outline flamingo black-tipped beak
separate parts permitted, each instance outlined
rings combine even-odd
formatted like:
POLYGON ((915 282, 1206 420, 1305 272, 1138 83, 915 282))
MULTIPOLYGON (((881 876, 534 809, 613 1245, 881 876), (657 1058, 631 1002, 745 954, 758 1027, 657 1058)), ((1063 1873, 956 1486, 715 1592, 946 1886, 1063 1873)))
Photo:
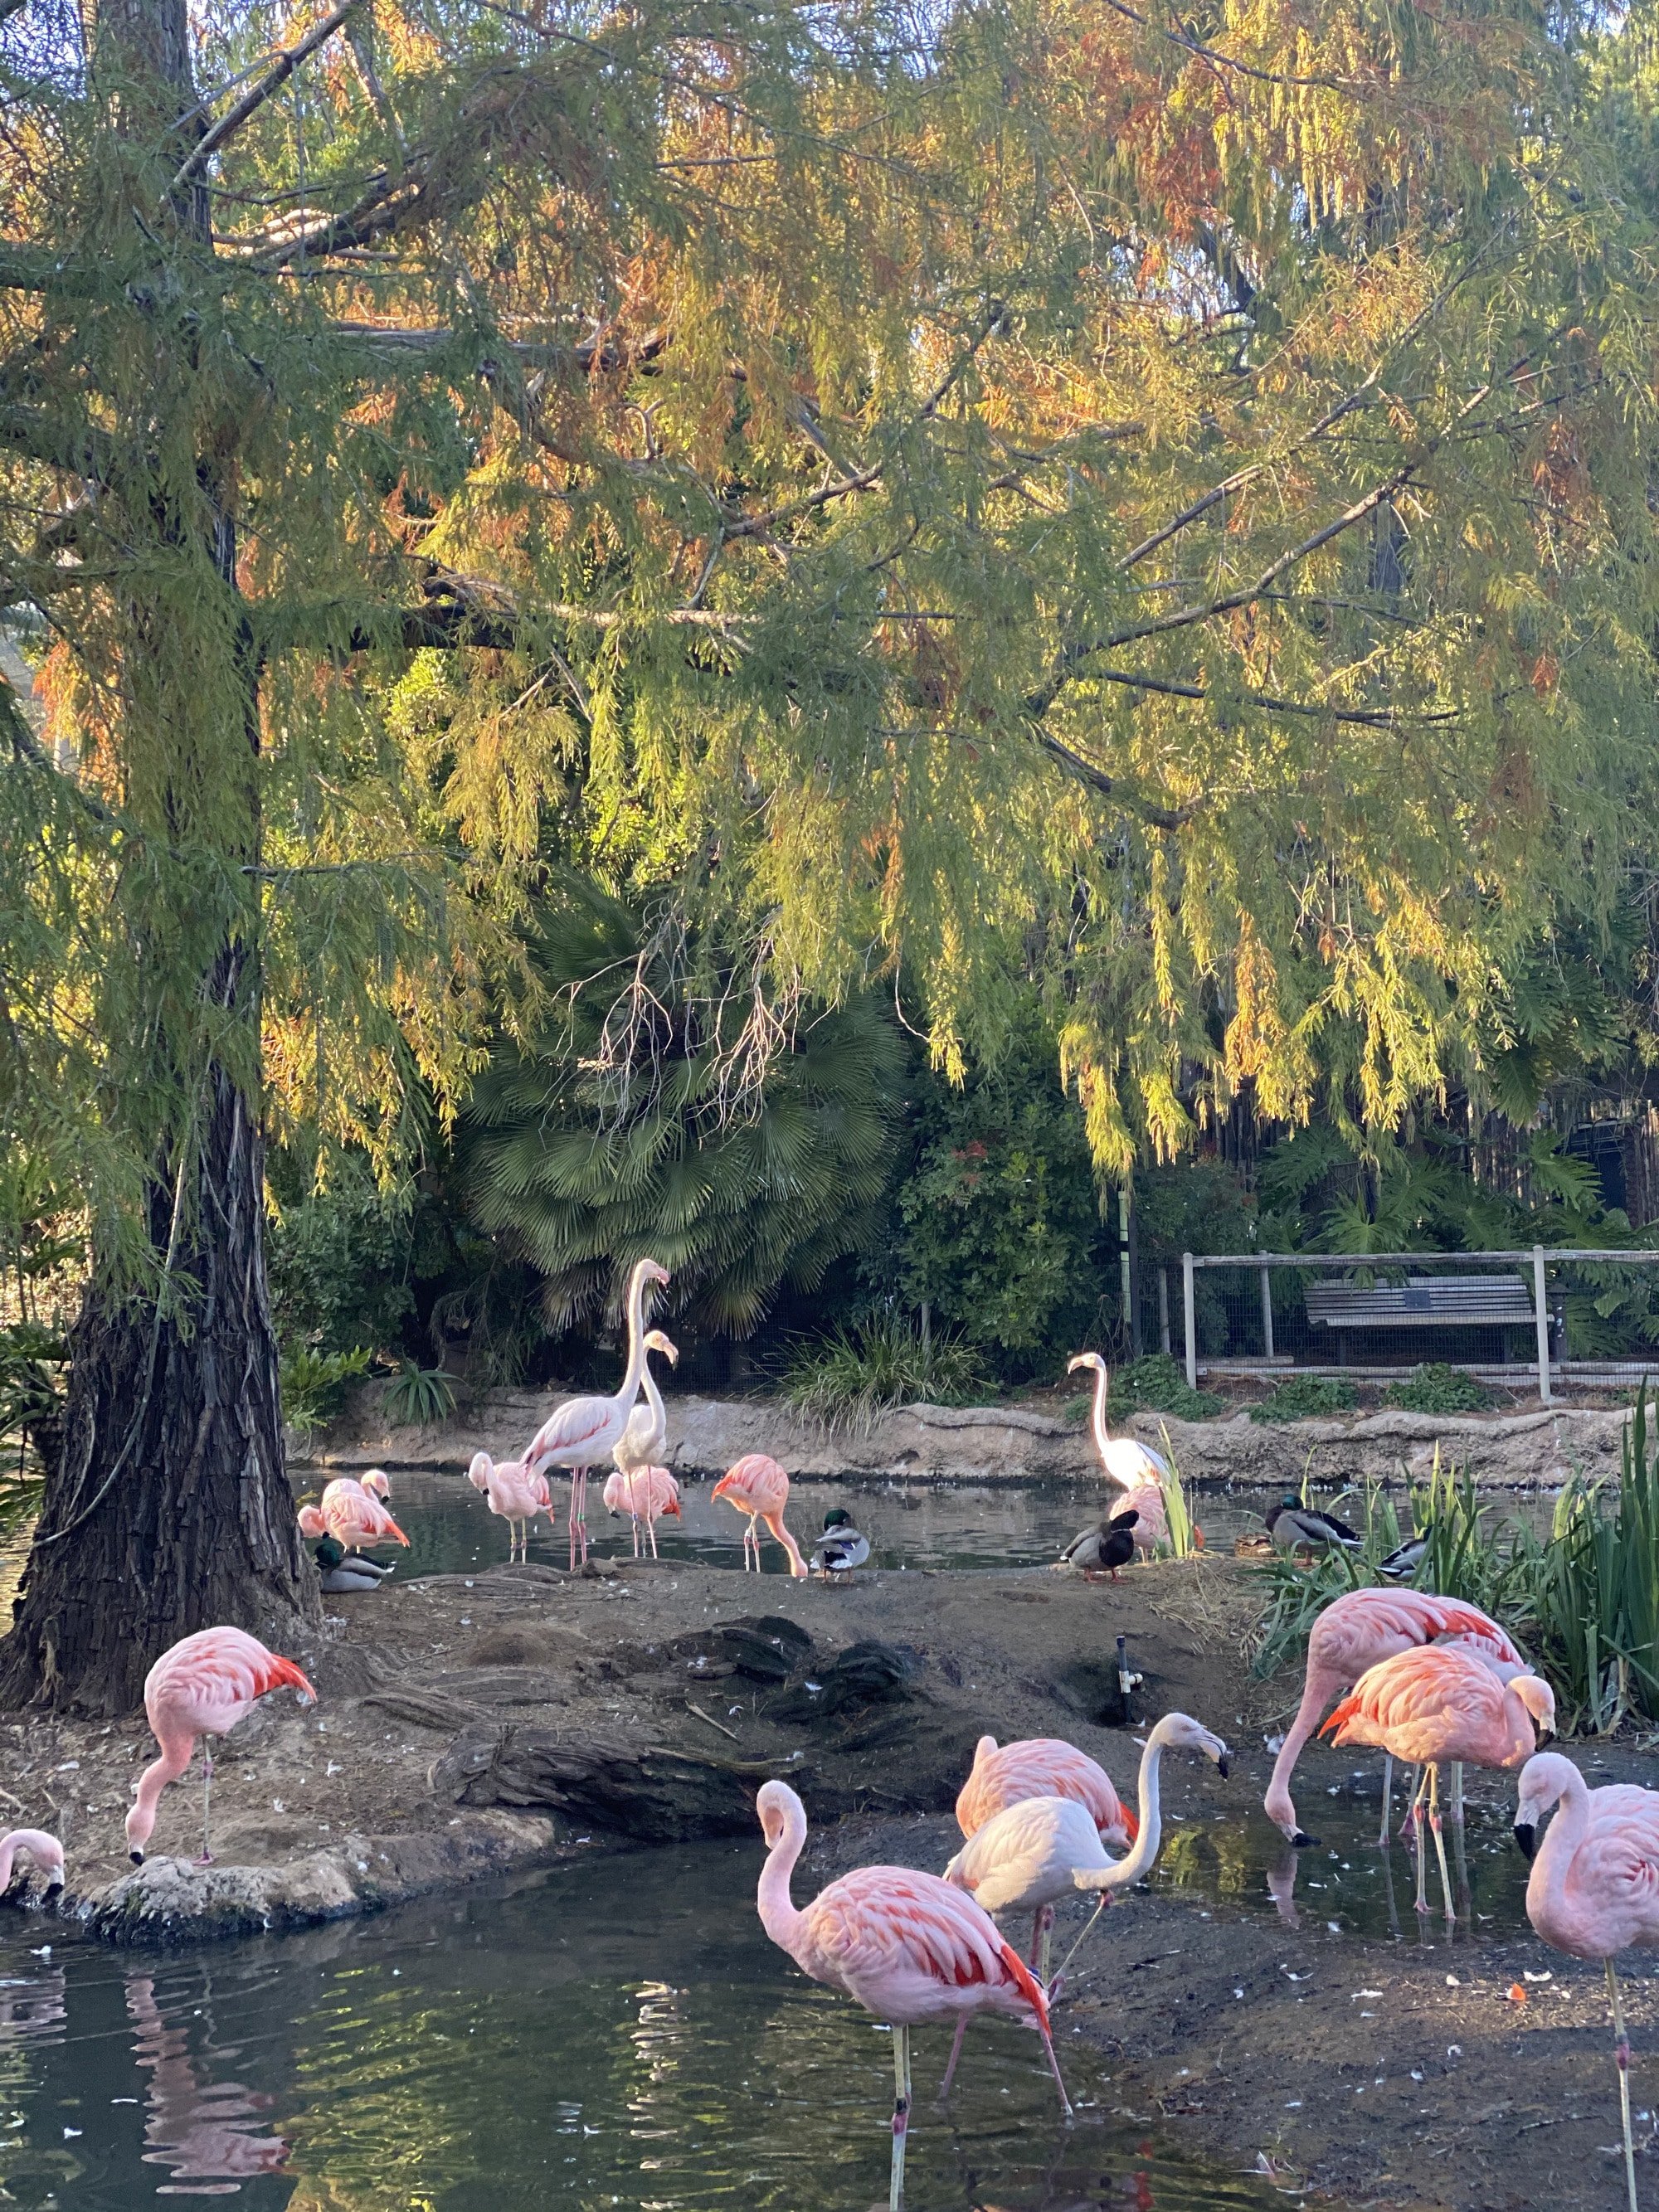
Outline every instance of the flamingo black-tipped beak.
POLYGON ((140 1849, 134 1849, 130 1851, 130 1857, 134 1865, 142 1865, 144 1862, 144 1852, 140 1849))
POLYGON ((1290 1836, 1289 1840, 1294 1849, 1300 1849, 1316 1846, 1321 1839, 1299 1826, 1290 1836))
POLYGON ((62 1891, 64 1887, 64 1879, 61 1875, 50 1879, 46 1886, 46 1895, 50 1897, 62 1891))
POLYGON ((1536 1847, 1536 1826, 1530 1822, 1516 1822, 1513 1829, 1514 1838, 1528 1863, 1534 1859, 1536 1847))
POLYGON ((1230 1756, 1224 1750, 1218 1755, 1216 1762, 1219 1777, 1224 1780, 1229 1778, 1230 1770, 1230 1756))

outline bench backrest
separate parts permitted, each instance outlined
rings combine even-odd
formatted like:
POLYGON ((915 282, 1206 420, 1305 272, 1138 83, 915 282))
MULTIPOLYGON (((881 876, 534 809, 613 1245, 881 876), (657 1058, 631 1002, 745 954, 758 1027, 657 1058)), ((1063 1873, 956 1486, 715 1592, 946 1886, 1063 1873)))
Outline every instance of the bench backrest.
POLYGON ((1473 1325, 1534 1322, 1535 1315, 1529 1285, 1515 1276, 1409 1277, 1405 1283, 1364 1286, 1345 1282, 1309 1283, 1304 1289, 1305 1307, 1310 1322, 1361 1325, 1365 1322, 1416 1322, 1473 1325))

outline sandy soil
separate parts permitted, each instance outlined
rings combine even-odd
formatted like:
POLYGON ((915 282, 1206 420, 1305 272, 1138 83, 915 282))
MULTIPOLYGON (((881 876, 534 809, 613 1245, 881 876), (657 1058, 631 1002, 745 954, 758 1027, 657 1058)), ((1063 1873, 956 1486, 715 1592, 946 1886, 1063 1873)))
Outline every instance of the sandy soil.
MULTIPOLYGON (((536 1565, 392 1586, 369 1598, 331 1600, 326 1643, 301 1657, 322 1693, 316 1712, 272 1698, 221 1747, 214 1788, 216 1865, 197 1868, 202 1798, 195 1777, 167 1793, 147 1866, 126 1865, 120 1823, 149 1741, 143 1725, 0 1725, 15 1817, 57 1827, 69 1847, 70 1887, 61 1908, 117 1941, 178 1940, 344 1914, 515 1864, 696 1832, 752 1832, 755 1783, 773 1771, 795 1778, 816 1826, 800 1887, 878 1857, 939 1867, 952 1848, 949 1808, 978 1735, 1064 1734, 1098 1757, 1127 1792, 1139 1756, 1119 1702, 1113 1638, 1121 1632, 1144 1680, 1134 1722, 1180 1705, 1225 1735, 1237 1753, 1229 1783, 1184 1759, 1166 1765, 1170 1820, 1261 1819, 1267 1735, 1296 1686, 1253 1682, 1239 1655, 1254 1601, 1233 1561, 1139 1569, 1115 1588, 1047 1572, 873 1574, 848 1590, 664 1564, 580 1579, 536 1565)), ((1267 2159, 1285 2186, 1368 2205, 1499 2212, 1547 2202, 1568 2212, 1620 2203, 1616 2094, 1600 1974, 1553 1955, 1512 1923, 1419 1948, 1408 1902, 1401 1943, 1333 1935, 1310 1913, 1293 1932, 1254 1902, 1139 1893, 1111 1909, 1057 2014, 1064 2045, 1101 2048, 1121 2110, 1163 2116, 1247 2169, 1267 2159)), ((1659 2103, 1659 1993, 1638 1966, 1629 1986, 1638 2108, 1659 2103)), ((1650 1754, 1613 1749, 1595 1779, 1652 1778, 1650 1754)), ((1327 1778, 1310 1754, 1309 1800, 1327 1778)))

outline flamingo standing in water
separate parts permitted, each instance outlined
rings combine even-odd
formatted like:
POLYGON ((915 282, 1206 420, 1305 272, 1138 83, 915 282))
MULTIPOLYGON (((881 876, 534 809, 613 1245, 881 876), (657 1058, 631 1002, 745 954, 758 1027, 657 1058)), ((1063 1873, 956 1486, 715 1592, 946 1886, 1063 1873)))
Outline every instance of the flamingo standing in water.
POLYGON ((760 1571, 760 1540, 756 1523, 762 1519, 788 1556, 792 1577, 805 1579, 810 1571, 782 1517, 789 1491, 788 1474, 776 1461, 760 1452, 742 1456, 713 1487, 711 1498, 725 1499, 749 1519, 743 1540, 745 1571, 752 1564, 754 1571, 760 1571))
POLYGON ((615 1471, 605 1480, 602 1499, 608 1511, 614 1516, 626 1512, 631 1517, 635 1557, 641 1555, 641 1525, 645 1527, 653 1559, 659 1557, 654 1531, 656 1519, 665 1516, 681 1517, 678 1484, 666 1468, 647 1465, 629 1474, 615 1471))
MULTIPOLYGON (((1309 1640, 1304 1692, 1295 1720, 1283 1739, 1264 1801, 1266 1812, 1293 1845, 1301 1848, 1318 1842, 1299 1823, 1290 1791, 1291 1778, 1303 1749, 1333 1700, 1350 1689, 1370 1668, 1407 1650, 1450 1638, 1489 1651, 1492 1657, 1522 1670, 1528 1665, 1524 1656, 1498 1623, 1474 1605, 1426 1592, 1391 1587, 1356 1589, 1336 1599, 1318 1615, 1309 1640)), ((1385 1759, 1381 1846, 1389 1841, 1393 1759, 1385 1759)))
POLYGON ((623 1382, 613 1396, 584 1395, 562 1402, 543 1425, 523 1456, 522 1465, 532 1474, 556 1467, 570 1468, 572 1480, 568 1527, 570 1570, 586 1562, 586 1487, 587 1468, 608 1457, 625 1433, 638 1394, 647 1360, 643 1335, 644 1303, 648 1286, 670 1283, 669 1273, 653 1259, 641 1258, 632 1270, 626 1301, 629 1356, 623 1382))
POLYGON ((1322 1727, 1338 1745, 1372 1744, 1425 1768, 1416 1800, 1417 1911, 1428 1911, 1421 1800, 1427 1790, 1429 1826, 1433 1835, 1449 1923, 1456 1919, 1445 1856, 1438 1802, 1438 1766, 1453 1761, 1503 1769, 1517 1766, 1537 1749, 1538 1733, 1554 1730, 1555 1710, 1553 1692, 1541 1677, 1521 1672, 1507 1681, 1471 1649, 1453 1644, 1429 1644, 1408 1650, 1367 1670, 1322 1727))
POLYGON ((911 2101, 910 2030, 915 2026, 957 2021, 986 2009, 1032 2021, 1038 2029, 1067 2119, 1072 2112, 1054 2050, 1044 1991, 985 1911, 961 1890, 927 1873, 890 1866, 862 1867, 831 1884, 802 1911, 793 1906, 789 1881, 808 1832, 805 1813, 798 1796, 785 1783, 768 1781, 756 1801, 769 1852, 757 1891, 758 1914, 768 1935, 811 1978, 843 1991, 893 2028, 896 2096, 889 2212, 902 2203, 906 2136, 911 2101))
MULTIPOLYGON (((260 1641, 234 1627, 221 1625, 186 1636, 162 1655, 149 1671, 144 1686, 145 1710, 161 1754, 142 1775, 125 1828, 131 1856, 142 1864, 163 1787, 185 1775, 198 1737, 222 1737, 243 1719, 258 1699, 284 1685, 296 1688, 302 1705, 315 1703, 317 1692, 295 1662, 271 1652, 260 1641)), ((211 1863, 210 1819, 213 1765, 210 1752, 204 1747, 204 1846, 200 1864, 211 1863)))
POLYGON ((1521 1773, 1514 1833, 1531 1864, 1526 1899, 1528 1917, 1535 1932, 1553 1948, 1581 1959, 1603 1960, 1613 2021, 1630 2212, 1638 2212, 1629 2079, 1630 2049, 1613 1958, 1626 1948, 1659 1948, 1659 1793, 1627 1784, 1589 1790, 1573 1763, 1559 1753, 1542 1753, 1528 1760, 1521 1773), (1553 1806, 1558 1808, 1540 1850, 1536 1846, 1537 1825, 1553 1806))
POLYGON ((474 1455, 467 1473, 470 1483, 486 1496, 490 1514, 507 1520, 509 1529, 509 1564, 516 1559, 527 1560, 528 1526, 538 1513, 546 1512, 552 1518, 551 1497, 544 1476, 529 1474, 522 1462, 495 1462, 489 1453, 480 1450, 474 1455))
POLYGON ((1068 1798, 1082 1804, 1094 1820, 1102 1844, 1121 1851, 1137 1838, 1137 1819, 1123 1803, 1110 1778, 1097 1763, 1066 1741, 1051 1739, 1023 1739, 999 1747, 995 1738, 987 1735, 979 1740, 970 1775, 956 1801, 955 1813, 963 1836, 971 1839, 987 1822, 1011 1806, 1034 1797, 1068 1798))
POLYGON ((392 1541, 408 1547, 409 1540, 378 1497, 352 1478, 338 1478, 326 1485, 319 1504, 301 1507, 297 1516, 301 1533, 310 1541, 329 1534, 349 1550, 392 1541))
POLYGON ((0 1896, 10 1887, 15 1857, 19 1850, 27 1854, 36 1868, 46 1875, 46 1896, 63 1887, 65 1881, 64 1850, 58 1839, 48 1832, 20 1827, 0 1837, 0 1896))
POLYGON ((1149 1555, 1159 1542, 1168 1542, 1167 1511, 1163 1485, 1172 1471, 1163 1455, 1130 1437, 1111 1437, 1107 1424, 1110 1372, 1104 1359, 1097 1352, 1084 1352, 1068 1361, 1068 1373, 1087 1367, 1094 1371, 1095 1381, 1091 1413, 1091 1434, 1106 1476, 1125 1493, 1118 1504, 1120 1512, 1133 1510, 1137 1516, 1133 1531, 1136 1548, 1149 1555))
POLYGON ((1154 1863, 1162 1839, 1158 1765, 1165 1747, 1194 1749, 1212 1759, 1224 1779, 1230 1758, 1224 1743, 1186 1715, 1174 1711, 1160 1719, 1146 1740, 1139 1776, 1139 1812, 1134 1848, 1118 1862, 1107 1856, 1092 1811, 1077 1798, 1046 1795, 1011 1803, 981 1825, 945 1869, 945 1880, 969 1891, 992 1913, 1030 1910, 1034 1913, 1032 1963, 1048 1985, 1048 1948, 1056 1902, 1084 1886, 1101 1891, 1103 1899, 1140 1879, 1154 1863))
MULTIPOLYGON (((635 1406, 622 1436, 612 1449, 611 1455, 618 1470, 625 1475, 663 1462, 666 1457, 666 1411, 647 1358, 642 1368, 641 1379, 645 1403, 635 1406)), ((678 1365, 678 1348, 662 1331, 653 1329, 643 1339, 646 1352, 659 1351, 678 1365)))

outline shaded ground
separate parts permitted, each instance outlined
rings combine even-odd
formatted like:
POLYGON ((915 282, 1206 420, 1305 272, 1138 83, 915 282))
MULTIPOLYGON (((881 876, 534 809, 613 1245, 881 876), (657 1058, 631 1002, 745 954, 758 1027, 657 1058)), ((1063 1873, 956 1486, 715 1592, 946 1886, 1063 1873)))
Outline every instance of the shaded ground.
MULTIPOLYGON (((1283 2182, 1365 2203, 1489 2211, 1549 2202, 1571 2212, 1620 2203, 1616 2098, 1600 1979, 1532 1939, 1496 1856, 1482 1863, 1474 1936, 1420 1945, 1401 1862, 1402 1941, 1351 1933, 1355 1916, 1331 1903, 1349 1860, 1328 1848, 1296 1868, 1300 1925, 1286 1927, 1267 1891, 1279 1849, 1260 1811, 1268 1735, 1295 1686, 1253 1683, 1239 1655, 1254 1601, 1237 1566, 1220 1560, 1137 1571, 1116 1588, 1044 1572, 884 1572, 844 1590, 666 1564, 575 1580, 539 1565, 436 1578, 331 1604, 328 1643, 305 1660, 323 1695, 314 1714, 273 1699, 222 1747, 215 1786, 216 1867, 160 1855, 137 1875, 125 1864, 120 1822, 149 1742, 143 1727, 23 1723, 0 1731, 16 1817, 58 1826, 70 1849, 70 1909, 118 1941, 226 1932, 356 1911, 495 1868, 696 1833, 753 1833, 752 1790, 766 1773, 791 1775, 817 1826, 800 1887, 872 1857, 940 1866, 951 1850, 950 1805, 978 1735, 1066 1734, 1131 1787, 1138 1747, 1122 1724, 1113 1642, 1122 1632, 1144 1681, 1133 1721, 1181 1705, 1226 1735, 1238 1756, 1229 1784, 1182 1760, 1168 1765, 1169 1863, 1189 1886, 1112 1907, 1056 2017, 1065 2033, 1103 2047, 1125 2112, 1161 2112, 1244 2168, 1271 2159, 1283 2182)), ((1301 1777, 1305 1814, 1345 1819, 1343 1850, 1375 1817, 1373 1775, 1351 1784, 1352 1759, 1312 1753, 1301 1777)), ((1659 2094, 1654 1990, 1644 1977, 1631 1986, 1638 2108, 1659 2094)), ((199 1849, 200 1792, 193 1780, 167 1792, 152 1849, 158 1855, 199 1849)), ((1650 1757, 1610 1752, 1593 1779, 1649 1778, 1650 1757)), ((1495 1805, 1510 1785, 1477 1785, 1495 1805)))

